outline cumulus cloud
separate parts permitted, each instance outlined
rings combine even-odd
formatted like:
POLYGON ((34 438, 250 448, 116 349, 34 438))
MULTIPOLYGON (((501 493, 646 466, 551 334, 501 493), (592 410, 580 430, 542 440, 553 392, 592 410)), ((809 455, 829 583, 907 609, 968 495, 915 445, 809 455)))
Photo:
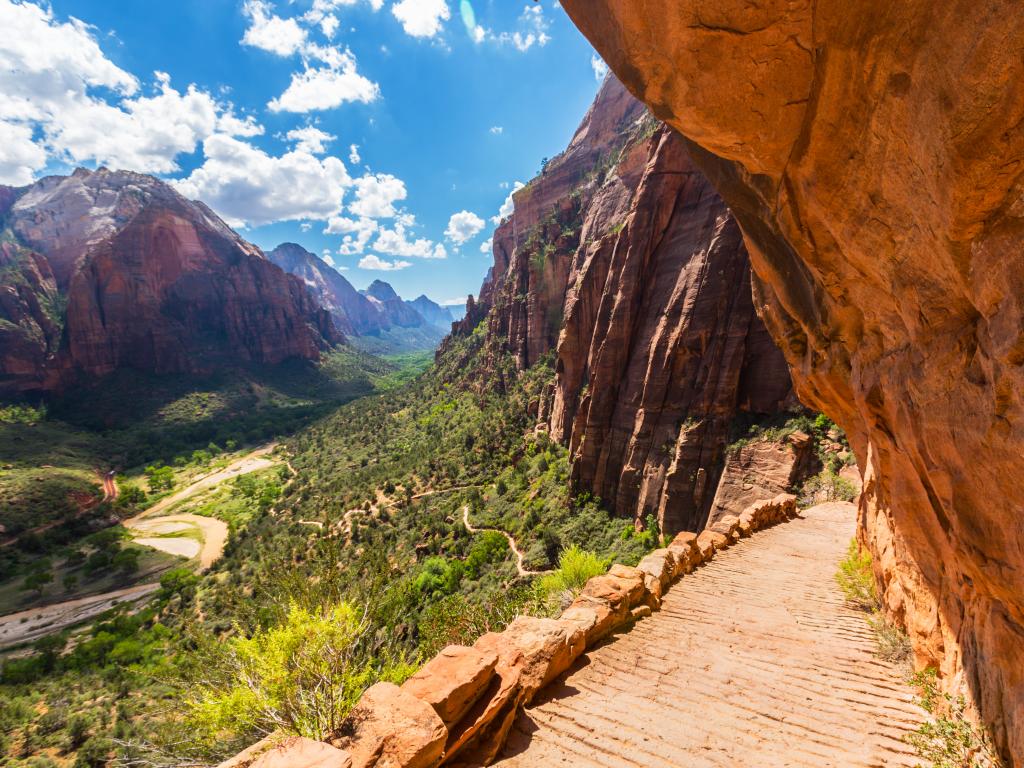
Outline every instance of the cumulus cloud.
POLYGON ((379 86, 358 72, 355 59, 350 52, 327 49, 333 51, 332 62, 326 66, 309 66, 302 72, 293 73, 288 87, 280 96, 270 101, 267 106, 273 112, 307 113, 311 111, 332 109, 346 102, 372 103, 380 96, 379 86))
POLYGON ((376 221, 366 218, 355 219, 342 216, 330 217, 324 234, 342 234, 343 238, 338 250, 339 255, 356 255, 364 252, 371 237, 378 231, 379 227, 376 221))
POLYGON ((435 259, 443 259, 447 257, 447 252, 443 245, 426 238, 410 238, 407 229, 407 224, 411 224, 412 218, 407 216, 404 220, 398 220, 391 229, 382 229, 373 246, 374 250, 389 255, 410 258, 435 259))
POLYGON ((484 241, 480 246, 480 252, 486 255, 490 255, 493 251, 493 237, 484 241))
POLYGON ((595 78, 598 82, 602 82, 608 73, 608 67, 601 57, 594 53, 591 57, 591 65, 595 78))
POLYGON ((489 130, 490 133, 494 135, 501 135, 504 130, 502 126, 492 126, 489 130))
POLYGON ((511 190, 499 210, 498 214, 492 217, 491 220, 494 225, 500 224, 502 220, 506 219, 514 213, 514 203, 513 196, 515 192, 525 186, 521 181, 515 181, 512 186, 511 190))
POLYGON ((307 33, 294 18, 284 19, 272 13, 270 4, 262 0, 247 0, 243 6, 243 12, 249 19, 250 25, 246 30, 241 41, 243 45, 254 47, 282 56, 292 55, 300 51, 306 43, 307 33))
POLYGON ((379 218, 391 218, 397 214, 395 203, 406 198, 407 194, 405 184, 401 179, 389 174, 367 174, 355 180, 354 201, 349 206, 349 211, 357 216, 374 219, 379 218))
POLYGON ((404 269, 412 265, 411 262, 400 260, 387 261, 373 254, 369 254, 358 261, 358 268, 369 270, 394 271, 404 269))
POLYGON ((208 93, 190 85, 183 93, 172 87, 168 74, 157 72, 145 93, 135 76, 119 68, 105 56, 93 36, 92 28, 74 18, 64 23, 55 18, 51 9, 29 2, 0 4, 0 106, 0 121, 4 150, 0 171, 8 182, 27 183, 50 157, 68 163, 98 163, 145 172, 165 173, 177 170, 176 156, 194 151, 199 143, 215 133, 242 136, 258 135, 263 129, 250 117, 240 117, 208 93))
POLYGON ((451 215, 445 233, 446 238, 456 245, 462 245, 477 235, 485 226, 484 220, 470 211, 464 210, 451 215))
POLYGON ((353 183, 342 161, 335 157, 318 158, 305 149, 298 148, 279 157, 274 157, 246 142, 224 135, 214 135, 203 143, 205 162, 184 179, 172 183, 186 197, 202 199, 232 224, 259 225, 275 221, 308 219, 323 220, 340 213, 345 190, 353 183))
POLYGON ((36 172, 46 165, 46 150, 34 141, 31 127, 20 124, 13 124, 0 121, 0 144, 4 149, 0 157, 0 183, 16 186, 28 185, 33 179, 36 172))
POLYGON ((450 19, 450 12, 446 0, 401 0, 391 6, 392 14, 398 19, 406 33, 411 36, 429 38, 436 36, 442 30, 444 22, 450 19))
POLYGON ((361 158, 359 152, 359 146, 356 144, 351 144, 349 150, 349 160, 353 165, 357 165, 361 163, 361 158))
POLYGON ((293 129, 286 134, 286 139, 296 142, 296 151, 317 155, 326 152, 326 145, 338 138, 313 126, 305 126, 305 127, 293 129))

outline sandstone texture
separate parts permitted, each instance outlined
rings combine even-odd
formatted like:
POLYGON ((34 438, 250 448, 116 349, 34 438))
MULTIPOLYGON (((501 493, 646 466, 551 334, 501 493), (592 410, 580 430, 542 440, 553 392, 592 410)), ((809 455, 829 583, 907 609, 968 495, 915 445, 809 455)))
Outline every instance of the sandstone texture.
POLYGON ((744 510, 756 501, 772 498, 799 485, 800 481, 811 475, 818 464, 812 439, 802 432, 795 432, 783 441, 757 440, 738 447, 727 456, 708 516, 707 527, 711 527, 722 518, 729 515, 739 516, 744 510))
MULTIPOLYGON (((682 137, 654 120, 613 76, 606 80, 566 151, 549 161, 542 174, 514 195, 515 210, 493 233, 494 264, 476 305, 456 327, 456 334, 470 331, 485 307, 489 342, 512 354, 521 370, 553 357, 556 374, 554 389, 536 405, 538 421, 548 423, 552 437, 570 447, 573 484, 600 497, 607 507, 645 527, 652 518, 667 533, 702 527, 714 495, 732 422, 738 413, 771 414, 791 404, 791 385, 784 359, 757 317, 751 297, 749 261, 737 223, 704 175, 693 165, 682 137)), ((502 384, 496 364, 487 379, 502 384)))
POLYGON ((755 273, 755 303, 788 360, 801 401, 829 414, 848 434, 865 478, 859 536, 872 550, 887 609, 911 634, 919 666, 937 665, 949 686, 971 695, 1010 765, 1024 765, 1024 425, 1020 403, 1024 386, 1024 248, 1024 130, 1024 14, 1009 0, 886 3, 796 2, 565 0, 564 8, 630 90, 689 140, 691 154, 727 202, 743 229, 755 273))
MULTIPOLYGON (((6 392, 43 391, 62 388, 79 379, 95 379, 127 366, 155 373, 204 373, 225 365, 244 363, 274 364, 293 357, 316 359, 323 347, 343 340, 326 311, 319 308, 298 280, 286 275, 201 203, 187 201, 165 184, 146 175, 102 169, 92 172, 80 169, 69 177, 48 177, 15 193, 2 222, 18 253, 15 277, 4 267, 2 287, 5 298, 0 312, 20 330, 20 342, 10 354, 6 344, 0 357, 0 384, 6 392), (24 286, 34 286, 35 302, 44 308, 53 328, 42 322, 24 286), (26 359, 43 362, 32 373, 26 359), (49 332, 61 328, 59 343, 49 332), (26 348, 29 339, 36 341, 34 351, 26 348)), ((11 262, 11 247, 5 243, 4 262, 11 262)))

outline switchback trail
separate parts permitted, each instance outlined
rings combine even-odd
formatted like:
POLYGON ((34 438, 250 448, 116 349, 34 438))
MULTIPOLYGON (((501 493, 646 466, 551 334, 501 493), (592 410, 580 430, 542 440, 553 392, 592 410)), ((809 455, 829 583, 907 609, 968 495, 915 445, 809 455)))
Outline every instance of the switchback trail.
POLYGON ((539 702, 519 715, 500 764, 505 768, 546 766, 675 768, 727 767, 790 768, 913 766, 921 762, 901 740, 924 717, 897 668, 874 657, 875 644, 864 614, 848 608, 832 577, 854 531, 855 508, 848 503, 823 504, 804 512, 802 517, 759 533, 716 555, 713 561, 677 582, 667 593, 661 611, 635 625, 629 632, 585 655, 577 665, 542 693, 539 702))
POLYGON ((535 571, 524 568, 524 553, 520 551, 513 537, 508 533, 500 529, 488 527, 476 527, 472 526, 469 520, 469 507, 467 505, 463 507, 463 518, 465 526, 470 533, 477 533, 483 531, 494 531, 502 534, 507 540, 517 560, 516 565, 519 576, 543 575, 551 571, 535 571))

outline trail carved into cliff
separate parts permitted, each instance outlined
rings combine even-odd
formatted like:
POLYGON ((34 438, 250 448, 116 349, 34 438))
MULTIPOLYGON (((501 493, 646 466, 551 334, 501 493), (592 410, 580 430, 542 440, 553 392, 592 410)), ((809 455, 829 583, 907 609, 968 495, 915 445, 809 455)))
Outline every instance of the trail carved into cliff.
POLYGON ((846 606, 832 576, 854 529, 856 512, 852 504, 823 504, 806 511, 802 518, 773 528, 717 555, 711 563, 679 582, 665 596, 661 611, 607 645, 589 653, 534 706, 520 715, 499 766, 560 765, 668 768, 672 766, 913 766, 918 761, 901 738, 919 724, 922 714, 897 669, 874 656, 874 639, 862 615, 846 606))

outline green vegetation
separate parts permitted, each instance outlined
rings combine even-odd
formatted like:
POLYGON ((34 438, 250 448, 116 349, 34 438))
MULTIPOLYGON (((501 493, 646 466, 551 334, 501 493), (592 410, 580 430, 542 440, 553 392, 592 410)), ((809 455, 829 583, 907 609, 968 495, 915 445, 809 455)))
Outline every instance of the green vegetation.
MULTIPOLYGON (((483 632, 500 630, 523 611, 549 613, 613 560, 633 565, 660 541, 653 519, 642 530, 606 512, 599 499, 569 491, 568 453, 534 428, 529 406, 554 377, 551 358, 520 374, 508 356, 489 346, 483 329, 453 341, 435 367, 406 384, 392 366, 372 379, 384 392, 329 409, 285 442, 296 476, 276 467, 229 481, 175 504, 169 511, 205 514, 228 520, 230 533, 223 557, 199 578, 177 568, 164 571, 155 601, 134 616, 124 606, 48 661, 45 648, 4 662, 0 698, 25 704, 11 721, 12 747, 18 756, 63 749, 60 760, 102 765, 115 757, 166 766, 177 762, 214 763, 238 751, 272 723, 297 733, 319 736, 337 728, 364 687, 379 679, 400 679, 416 662, 452 642, 472 643, 483 632), (76 705, 95 718, 87 729, 67 719, 52 725, 42 720, 80 680, 88 680, 95 703, 76 705), (95 662, 87 675, 71 659, 96 637, 97 627, 113 625, 95 662), (507 531, 525 553, 528 569, 554 572, 538 578, 520 576, 506 537, 507 531), (136 645, 121 647, 120 623, 133 621, 136 645), (471 533, 462 520, 466 508, 475 527, 498 529, 471 533), (487 382, 478 382, 481 365, 488 366, 487 382)), ((247 439, 245 433, 196 431, 188 447, 155 438, 174 451, 141 453, 149 476, 140 467, 121 488, 134 487, 125 508, 139 509, 231 458, 218 447, 237 448, 247 439)), ((51 556, 52 590, 64 575, 64 552, 51 556)), ((91 560, 94 550, 82 546, 74 559, 91 560)))
POLYGON ((909 665, 912 653, 909 638, 902 629, 892 624, 884 615, 872 567, 872 559, 870 553, 862 549, 854 538, 849 545, 846 556, 839 564, 835 579, 847 602, 855 608, 869 614, 868 623, 874 633, 879 658, 901 666, 909 665))
POLYGON ((931 768, 999 768, 1003 765, 984 729, 967 717, 967 706, 964 697, 954 697, 939 690, 935 670, 929 669, 914 676, 912 683, 918 688, 920 704, 930 716, 929 720, 906 738, 907 742, 931 768))
POLYGON ((379 653, 372 655, 365 640, 369 624, 356 608, 344 602, 318 613, 293 605, 281 625, 254 633, 252 637, 237 636, 209 650, 202 677, 187 701, 187 722, 203 745, 215 745, 225 732, 256 735, 279 728, 321 741, 339 729, 365 688, 381 679, 400 684, 416 667, 402 658, 379 653))

